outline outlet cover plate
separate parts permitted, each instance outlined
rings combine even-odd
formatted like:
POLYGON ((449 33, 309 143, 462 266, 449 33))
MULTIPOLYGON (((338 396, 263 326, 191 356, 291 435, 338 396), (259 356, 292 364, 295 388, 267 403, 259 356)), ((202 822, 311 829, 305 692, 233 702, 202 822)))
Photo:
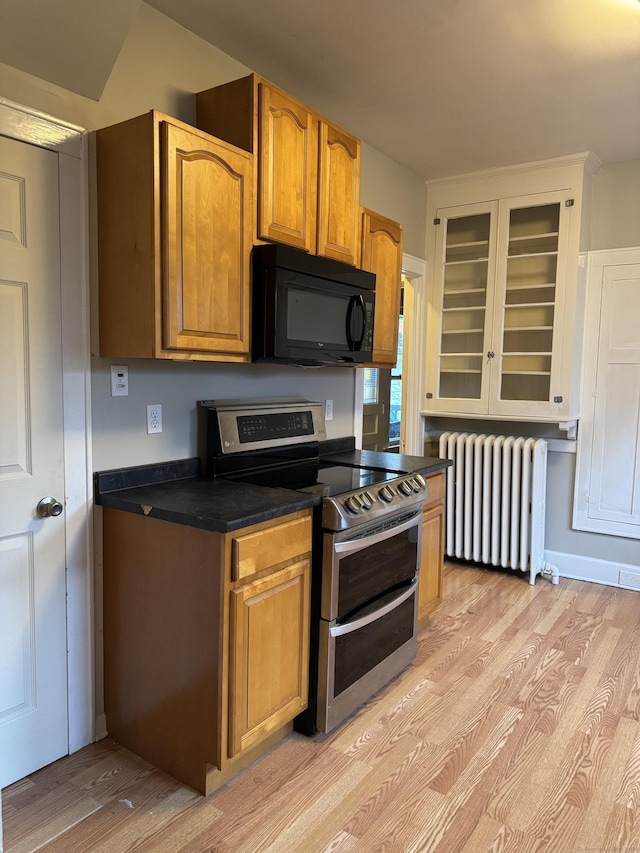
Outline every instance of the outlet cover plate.
POLYGON ((162 433, 162 406, 159 404, 149 404, 147 407, 147 434, 162 433))

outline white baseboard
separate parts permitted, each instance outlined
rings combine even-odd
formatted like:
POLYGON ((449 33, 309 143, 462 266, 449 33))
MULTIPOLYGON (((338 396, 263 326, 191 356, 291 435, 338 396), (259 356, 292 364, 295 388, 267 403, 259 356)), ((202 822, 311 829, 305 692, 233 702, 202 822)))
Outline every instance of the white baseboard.
POLYGON ((98 741, 108 736, 107 726, 106 721, 106 716, 103 712, 96 717, 95 726, 95 740, 98 741))
POLYGON ((614 562, 567 553, 545 550, 545 560, 557 566, 561 577, 597 583, 640 591, 640 588, 620 583, 620 572, 629 572, 640 577, 640 566, 614 562))

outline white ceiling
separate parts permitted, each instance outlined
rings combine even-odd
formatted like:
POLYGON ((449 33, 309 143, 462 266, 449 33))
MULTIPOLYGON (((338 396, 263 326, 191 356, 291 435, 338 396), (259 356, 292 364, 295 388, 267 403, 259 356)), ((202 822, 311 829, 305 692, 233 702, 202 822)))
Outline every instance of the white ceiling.
POLYGON ((141 0, 55 0, 3 0, 1 5, 0 44, 0 61, 84 96, 98 100, 110 75, 131 25, 140 7, 141 0))
MULTIPOLYGON (((602 162, 640 158, 640 0, 327 0, 148 0, 150 5, 348 129, 375 148, 429 179, 592 150, 602 162)), ((21 0, 9 3, 0 32, 0 60, 98 100, 141 0, 21 0), (61 39, 48 38, 54 26, 61 39)))
POLYGON ((429 178, 592 150, 602 162, 640 158, 640 2, 633 0, 389 0, 147 0, 154 7, 298 97, 384 153, 429 178))

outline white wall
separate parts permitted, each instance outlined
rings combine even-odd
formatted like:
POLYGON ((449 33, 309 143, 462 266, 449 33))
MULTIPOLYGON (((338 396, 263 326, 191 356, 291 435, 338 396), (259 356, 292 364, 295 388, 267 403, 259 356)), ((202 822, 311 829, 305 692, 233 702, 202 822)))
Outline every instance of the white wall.
MULTIPOLYGON (((548 470, 546 547, 553 551, 637 566, 640 562, 640 549, 636 541, 619 537, 571 530, 576 455, 550 452, 548 470)), ((603 165, 595 177, 592 210, 590 250, 640 246, 640 160, 603 165)))
POLYGON ((387 216, 401 223, 404 228, 404 252, 419 258, 425 258, 426 224, 426 182, 409 169, 394 162, 376 150, 363 143, 361 147, 361 171, 363 176, 360 196, 362 205, 387 216))
POLYGON ((595 177, 590 246, 591 250, 623 248, 640 246, 640 160, 604 164, 595 177))

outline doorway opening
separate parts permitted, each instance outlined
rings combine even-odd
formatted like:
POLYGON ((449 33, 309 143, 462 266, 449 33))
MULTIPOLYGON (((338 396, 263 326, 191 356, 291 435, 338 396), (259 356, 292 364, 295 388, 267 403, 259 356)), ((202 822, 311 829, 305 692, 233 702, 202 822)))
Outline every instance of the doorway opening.
POLYGON ((363 391, 363 419, 362 448, 368 450, 399 452, 401 441, 403 346, 404 316, 404 279, 402 280, 396 365, 391 369, 370 367, 364 368, 363 391))

